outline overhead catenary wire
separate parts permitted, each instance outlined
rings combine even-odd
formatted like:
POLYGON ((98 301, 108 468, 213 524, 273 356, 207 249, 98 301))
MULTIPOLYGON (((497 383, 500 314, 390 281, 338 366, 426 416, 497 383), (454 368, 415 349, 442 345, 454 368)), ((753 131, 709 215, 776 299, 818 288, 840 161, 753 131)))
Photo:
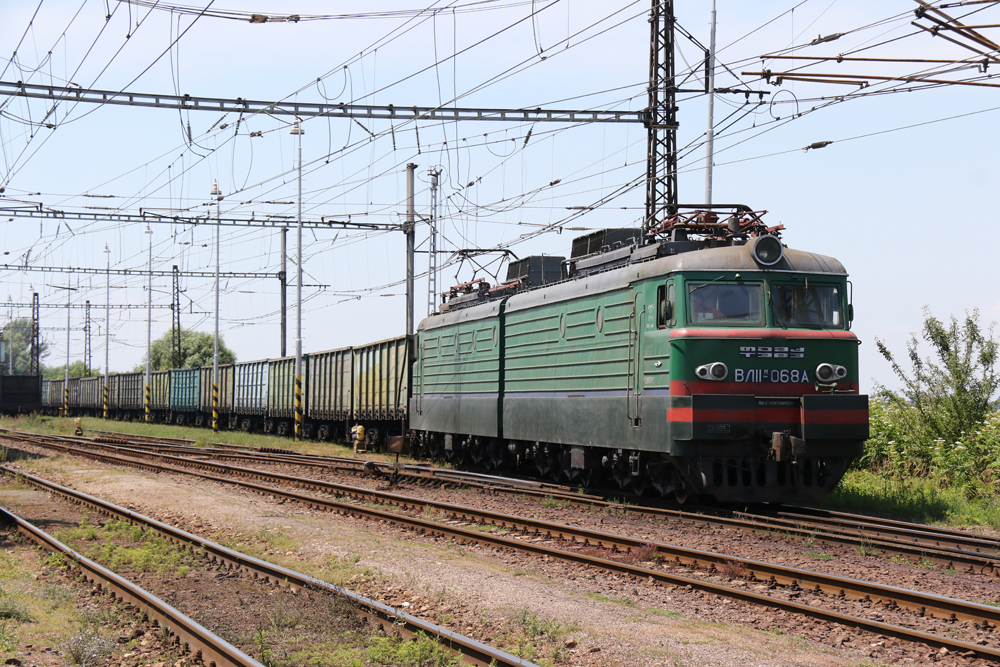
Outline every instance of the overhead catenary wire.
MULTIPOLYGON (((461 150, 461 146, 451 146, 449 145, 446 149, 443 145, 439 148, 446 153, 444 154, 450 154, 455 151, 461 150)), ((166 182, 173 182, 169 178, 166 182)), ((485 210, 485 207, 481 207, 480 210, 485 210)), ((387 204, 391 206, 391 201, 387 204)), ((510 210, 505 208, 504 210, 510 210)), ((251 240, 246 242, 252 242, 251 240)), ((376 178, 378 177, 376 174, 376 178)))

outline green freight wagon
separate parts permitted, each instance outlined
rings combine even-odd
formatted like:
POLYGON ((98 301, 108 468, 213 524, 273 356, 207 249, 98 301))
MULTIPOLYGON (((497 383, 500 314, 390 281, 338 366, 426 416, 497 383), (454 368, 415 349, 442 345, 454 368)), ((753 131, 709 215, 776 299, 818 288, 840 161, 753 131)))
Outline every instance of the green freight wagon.
MULTIPOLYGON (((268 384, 267 400, 268 404, 267 417, 264 421, 263 429, 265 433, 275 433, 280 436, 294 434, 295 401, 295 357, 286 357, 269 361, 268 384)), ((306 389, 308 378, 308 355, 302 355, 302 393, 301 397, 303 414, 306 408, 306 389)))
MULTIPOLYGON (((218 409, 220 422, 219 427, 227 426, 231 429, 236 427, 236 423, 229 423, 233 405, 235 364, 221 364, 219 368, 218 382, 219 386, 218 409)), ((196 419, 196 426, 211 425, 213 406, 212 388, 213 366, 204 366, 200 369, 200 411, 196 419)))
POLYGON ((49 390, 48 399, 46 405, 46 413, 54 415, 59 414, 63 407, 65 399, 64 392, 65 381, 62 379, 54 379, 49 381, 49 390))
POLYGON ((152 421, 164 421, 169 410, 170 406, 170 370, 162 370, 160 371, 153 371, 150 376, 151 400, 150 406, 151 414, 152 421))
POLYGON ((411 337, 403 336, 353 348, 353 420, 401 420, 407 416, 407 398, 409 394, 410 378, 409 356, 411 352, 411 337))
POLYGON ((267 413, 269 381, 269 361, 265 360, 235 363, 233 410, 236 419, 230 418, 230 424, 237 422, 243 431, 252 431, 262 424, 267 413))
POLYGON ((67 386, 69 390, 68 395, 67 404, 70 409, 70 415, 74 415, 78 414, 79 400, 80 395, 79 388, 80 378, 69 378, 67 386))
POLYGON ((173 369, 169 371, 169 411, 172 422, 178 425, 183 425, 193 420, 200 407, 201 373, 199 367, 190 369, 173 369))
POLYGON ((49 405, 49 400, 50 386, 51 380, 47 379, 43 379, 41 382, 41 402, 42 408, 49 405))
POLYGON ((81 413, 90 416, 103 416, 103 377, 88 377, 86 378, 80 378, 79 383, 78 405, 81 413))
POLYGON ((352 348, 343 348, 324 352, 311 353, 308 358, 308 380, 306 386, 309 399, 306 409, 310 431, 315 432, 318 439, 324 441, 334 437, 346 437, 348 422, 352 416, 353 364, 352 348))
POLYGON ((140 372, 113 374, 109 377, 110 399, 113 414, 115 419, 129 421, 144 419, 144 374, 140 372))

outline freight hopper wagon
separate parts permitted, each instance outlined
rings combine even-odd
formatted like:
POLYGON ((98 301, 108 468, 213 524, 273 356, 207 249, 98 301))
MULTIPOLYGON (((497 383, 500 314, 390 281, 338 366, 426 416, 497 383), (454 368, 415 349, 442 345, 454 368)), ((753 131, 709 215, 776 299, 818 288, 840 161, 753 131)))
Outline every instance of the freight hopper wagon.
POLYGON ((453 290, 449 302, 419 325, 409 422, 419 449, 458 462, 467 460, 499 469, 527 465, 552 478, 591 483, 604 476, 638 493, 650 488, 682 500, 694 494, 732 502, 785 502, 817 499, 834 488, 868 436, 868 397, 858 393, 857 337, 849 330, 852 314, 845 268, 834 258, 782 247, 778 228, 767 229, 757 213, 739 206, 726 219, 702 210, 671 217, 642 244, 637 230, 604 230, 575 240, 572 258, 530 257, 512 265, 507 284, 495 288, 473 283, 453 290))
MULTIPOLYGON (((371 444, 381 443, 387 435, 402 434, 405 429, 410 382, 410 365, 408 361, 412 342, 411 337, 404 336, 368 344, 302 355, 301 403, 303 416, 302 437, 324 441, 334 438, 345 438, 353 424, 366 426, 367 439, 371 444)), ((275 359, 236 363, 226 398, 229 428, 291 436, 294 432, 295 396, 294 356, 275 359)))

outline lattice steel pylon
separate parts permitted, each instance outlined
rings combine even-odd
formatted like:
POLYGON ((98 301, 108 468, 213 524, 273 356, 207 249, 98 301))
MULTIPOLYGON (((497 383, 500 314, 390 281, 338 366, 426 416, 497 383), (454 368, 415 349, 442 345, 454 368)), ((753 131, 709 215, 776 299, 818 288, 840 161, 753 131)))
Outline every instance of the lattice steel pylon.
POLYGON ((172 320, 172 363, 171 368, 180 368, 183 360, 182 356, 181 341, 180 310, 179 296, 180 296, 179 274, 177 265, 173 265, 172 302, 171 300, 172 320))
POLYGON ((91 303, 87 299, 85 310, 85 322, 84 326, 85 342, 84 358, 85 366, 85 376, 89 377, 92 366, 91 330, 91 320, 90 311, 91 303))
POLYGON ((32 322, 29 375, 41 375, 40 360, 40 304, 39 295, 36 291, 32 297, 32 322))
POLYGON ((676 213, 678 203, 676 145, 677 117, 674 54, 674 23, 673 0, 653 0, 650 20, 651 32, 647 121, 647 172, 645 214, 642 231, 647 232, 662 218, 676 213))
POLYGON ((438 182, 440 171, 435 170, 430 172, 431 184, 430 188, 431 206, 429 221, 428 268, 428 300, 427 315, 429 316, 437 312, 438 295, 439 287, 438 274, 437 243, 439 234, 438 229, 439 222, 437 213, 438 203, 438 182))

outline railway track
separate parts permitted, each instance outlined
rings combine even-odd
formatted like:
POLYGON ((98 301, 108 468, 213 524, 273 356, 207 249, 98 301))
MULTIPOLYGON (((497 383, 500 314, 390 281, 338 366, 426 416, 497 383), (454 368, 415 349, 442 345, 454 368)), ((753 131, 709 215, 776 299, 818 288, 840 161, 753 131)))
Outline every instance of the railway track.
POLYGON ((51 552, 64 554, 86 580, 114 599, 142 609, 162 628, 167 628, 208 666, 213 663, 218 667, 264 667, 261 663, 244 653, 159 598, 146 591, 139 586, 80 554, 45 532, 6 509, 0 507, 0 525, 11 527, 51 552))
POLYGON ((432 479, 438 482, 451 482, 472 485, 512 488, 520 491, 601 500, 599 496, 576 493, 572 487, 517 478, 501 477, 473 472, 450 470, 422 464, 402 464, 384 463, 345 457, 330 457, 306 454, 279 448, 253 448, 225 443, 210 442, 210 447, 194 446, 195 441, 166 438, 149 439, 145 436, 99 431, 91 431, 102 435, 91 440, 99 443, 130 445, 163 452, 188 453, 192 455, 226 457, 235 460, 252 460, 331 468, 343 471, 363 472, 373 466, 385 474, 397 472, 409 479, 432 479))
POLYGON ((831 607, 837 600, 879 605, 884 609, 907 610, 913 623, 920 617, 930 617, 948 622, 967 621, 987 630, 1000 626, 1000 608, 931 594, 708 552, 542 521, 342 485, 206 461, 108 445, 98 446, 120 450, 114 453, 98 452, 51 438, 35 439, 36 444, 97 460, 151 471, 187 474, 303 504, 307 507, 379 520, 464 543, 477 543, 504 550, 516 550, 661 584, 689 587, 719 596, 799 614, 892 637, 1000 661, 1000 650, 952 637, 888 623, 750 590, 748 586, 735 586, 698 577, 696 568, 736 572, 766 588, 820 593, 831 607), (653 551, 664 561, 658 568, 587 554, 593 546, 623 554, 641 548, 653 551), (262 485, 259 480, 275 484, 292 484, 332 496, 362 501, 364 505, 262 485), (521 533, 511 538, 464 526, 485 523, 521 533), (406 514, 432 508, 448 517, 444 523, 406 514), (402 511, 379 510, 371 504, 390 505, 402 511))
MULTIPOLYGON (((576 493, 567 487, 474 473, 437 469, 429 466, 408 464, 399 466, 343 457, 325 457, 272 450, 267 452, 196 447, 173 444, 146 443, 142 437, 122 443, 160 454, 190 455, 194 457, 272 465, 293 465, 356 474, 370 474, 374 471, 383 476, 398 474, 401 480, 419 483, 451 483, 498 492, 556 499, 576 505, 649 516, 657 519, 736 529, 756 533, 777 532, 814 541, 824 545, 834 544, 903 557, 917 564, 925 565, 929 562, 945 569, 952 568, 971 573, 1000 575, 1000 540, 949 529, 849 514, 802 508, 785 508, 774 511, 743 512, 722 510, 712 507, 692 507, 684 509, 649 507, 606 500, 599 496, 576 493)), ((81 443, 91 439, 76 439, 81 443)))
POLYGON ((986 536, 980 536, 948 528, 928 526, 873 517, 805 508, 787 508, 772 513, 736 514, 756 519, 766 517, 775 525, 781 524, 818 530, 862 534, 875 539, 931 549, 959 550, 984 554, 994 558, 1000 558, 1000 540, 986 536))
MULTIPOLYGON (((345 589, 277 565, 246 555, 170 525, 73 489, 65 487, 40 477, 0 465, 0 473, 17 477, 21 481, 107 516, 122 520, 155 532, 176 544, 202 549, 210 562, 251 577, 265 579, 274 585, 290 587, 294 591, 305 590, 323 592, 345 597, 353 603, 357 612, 388 631, 398 631, 409 638, 421 633, 436 638, 468 664, 484 667, 538 667, 532 663, 433 623, 345 589)), ((46 536, 42 543, 48 545, 57 544, 76 561, 83 560, 103 572, 95 576, 98 582, 113 582, 112 587, 124 580, 46 536)), ((159 600, 164 609, 162 619, 172 628, 177 611, 159 600)), ((264 667, 248 657, 249 662, 231 661, 219 663, 236 667, 264 667)), ((241 655, 238 651, 188 619, 203 632, 241 655)), ((184 641, 199 642, 201 635, 181 635, 184 641)), ((126 600, 131 602, 132 589, 122 589, 126 600)), ((226 653, 218 653, 223 659, 226 653)), ((191 643, 200 648, 201 644, 191 643)))
POLYGON ((144 436, 133 435, 132 438, 124 438, 121 436, 132 435, 118 432, 92 430, 91 432, 110 439, 117 439, 150 442, 160 444, 193 445, 198 441, 192 439, 176 438, 158 436, 142 435, 144 436))

